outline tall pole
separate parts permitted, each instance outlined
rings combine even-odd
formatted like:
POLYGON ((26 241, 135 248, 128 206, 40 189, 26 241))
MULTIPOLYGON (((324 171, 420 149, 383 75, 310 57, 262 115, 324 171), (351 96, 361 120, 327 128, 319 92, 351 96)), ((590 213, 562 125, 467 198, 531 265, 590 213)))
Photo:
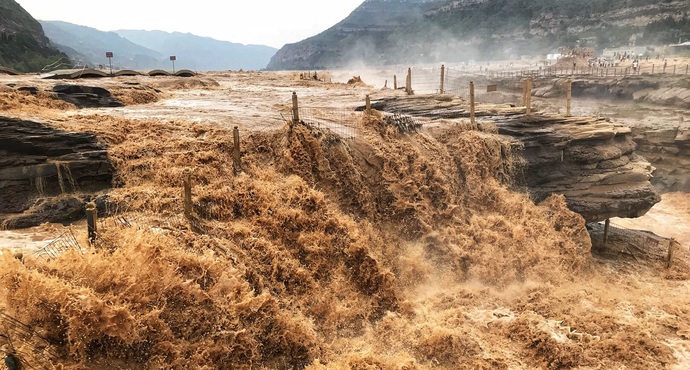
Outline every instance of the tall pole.
POLYGON ((440 94, 444 94, 444 90, 445 74, 445 67, 443 64, 441 67, 440 87, 440 94))
POLYGON ((366 114, 369 115, 371 114, 371 104, 370 95, 367 94, 366 97, 366 114))
POLYGON ((571 116, 571 111, 572 91, 572 82, 569 78, 566 83, 567 85, 567 99, 566 116, 571 116))
POLYGON ((398 86, 397 81, 397 75, 395 75, 393 76, 394 86, 394 90, 397 90, 398 86))
POLYGON ((474 82, 470 82, 470 116, 471 124, 475 126, 475 89, 474 82))
POLYGON ((234 126, 233 133, 234 144, 233 148, 234 170, 234 174, 237 175, 242 171, 241 165, 240 152, 240 139, 238 126, 234 126))
POLYGON ((191 170, 188 168, 186 168, 183 173, 183 179, 184 201, 184 213, 185 217, 190 218, 192 214, 192 201, 191 178, 191 170))
POLYGON ((531 115, 531 106, 532 86, 532 79, 530 76, 527 80, 527 84, 526 99, 527 102, 526 107, 526 113, 528 116, 531 115))
POLYGON ((523 101, 522 99, 523 106, 527 107, 527 88, 528 90, 527 83, 527 79, 523 80, 523 101))
POLYGON ((608 243, 609 236, 610 230, 610 219, 606 219, 605 223, 604 234, 604 245, 606 246, 608 243))
POLYGON ((296 92, 293 92, 292 98, 293 104, 293 123, 298 123, 300 119, 299 118, 298 98, 296 92))
POLYGON ((406 86, 406 90, 408 95, 412 95, 412 75, 411 68, 408 68, 407 81, 406 86))
POLYGON ((95 202, 91 202, 86 205, 87 223, 88 238, 91 245, 95 244, 97 236, 97 208, 95 202))

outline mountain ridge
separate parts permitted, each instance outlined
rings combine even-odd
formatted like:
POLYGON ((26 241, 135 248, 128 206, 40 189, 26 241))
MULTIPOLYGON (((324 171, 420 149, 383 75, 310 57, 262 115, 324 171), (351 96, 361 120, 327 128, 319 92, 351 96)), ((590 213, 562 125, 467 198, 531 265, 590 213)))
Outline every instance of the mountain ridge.
POLYGON ((74 61, 79 61, 83 64, 96 65, 107 65, 109 62, 105 55, 106 50, 114 53, 113 66, 119 69, 148 69, 159 68, 164 65, 159 61, 163 59, 163 55, 156 51, 134 43, 114 32, 101 31, 91 27, 83 26, 61 21, 49 21, 41 20, 40 22, 49 38, 61 50, 70 56, 74 61))
POLYGON ((0 65, 24 72, 33 72, 40 71, 44 66, 54 63, 63 58, 67 61, 67 56, 54 47, 46 36, 39 22, 35 19, 14 0, 0 0, 0 65))
POLYGON ((668 42, 677 36, 690 38, 690 2, 679 0, 610 0, 606 2, 575 2, 563 0, 429 0, 425 1, 395 0, 367 0, 347 17, 326 31, 297 43, 286 45, 277 52, 268 65, 268 70, 325 68, 344 67, 354 62, 375 65, 424 62, 486 60, 516 58, 528 54, 546 54, 561 46, 584 46, 599 49, 636 42, 668 42), (666 28, 655 27, 661 24, 666 28))
POLYGON ((56 46, 76 60, 90 66, 105 65, 109 63, 105 56, 106 50, 115 53, 112 59, 113 67, 121 69, 171 69, 170 55, 177 56, 175 67, 196 70, 213 70, 244 69, 253 70, 264 69, 277 49, 261 45, 247 45, 198 36, 190 33, 137 30, 102 31, 94 28, 60 21, 41 21, 48 36, 56 46))
POLYGON ((137 44, 154 49, 167 57, 174 54, 182 63, 187 63, 188 68, 197 70, 260 69, 265 68, 277 49, 268 46, 260 45, 234 43, 196 35, 189 33, 176 32, 135 30, 116 30, 114 32, 137 44))

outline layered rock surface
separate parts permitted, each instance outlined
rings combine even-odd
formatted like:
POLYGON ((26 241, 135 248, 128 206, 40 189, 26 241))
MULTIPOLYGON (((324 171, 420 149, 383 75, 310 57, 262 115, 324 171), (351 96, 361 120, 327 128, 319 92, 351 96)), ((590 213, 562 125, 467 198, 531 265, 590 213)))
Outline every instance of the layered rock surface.
POLYGON ((83 215, 84 201, 94 193, 111 187, 114 174, 114 168, 109 159, 105 148, 93 134, 65 132, 34 122, 18 120, 0 117, 0 222, 6 227, 27 227, 46 222, 60 222, 73 220, 83 215))
POLYGON ((638 144, 638 152, 655 167, 652 182, 661 192, 672 192, 677 191, 690 192, 690 127, 632 127, 635 142, 638 144))
POLYGON ((531 117, 523 116, 500 120, 497 124, 499 133, 519 140, 523 148, 521 152, 525 160, 523 181, 537 202, 555 193, 564 194, 571 210, 579 213, 589 222, 601 221, 614 217, 632 218, 642 216, 655 204, 661 200, 650 181, 653 168, 648 161, 636 153, 631 129, 620 124, 613 123, 605 119, 552 117, 538 115, 531 117))
MULTIPOLYGON (((495 122, 499 134, 508 137, 516 143, 517 152, 525 161, 516 178, 516 184, 526 186, 535 201, 540 201, 552 194, 565 194, 569 208, 580 214, 589 222, 601 221, 614 217, 632 218, 642 216, 655 204, 662 200, 650 181, 653 168, 648 161, 636 153, 636 145, 631 128, 600 118, 553 116, 541 114, 526 116, 523 108, 500 105, 485 104, 477 106, 477 115, 485 117, 481 120, 495 122)), ((438 96, 418 96, 387 99, 376 102, 372 105, 381 110, 437 119, 454 119, 468 116, 467 102, 459 98, 444 98, 444 103, 435 102, 438 96)))
MULTIPOLYGON (((690 76, 671 75, 663 76, 653 76, 643 75, 614 78, 600 77, 577 77, 573 79, 572 92, 574 97, 580 97, 630 100, 640 103, 647 103, 657 105, 670 106, 690 109, 690 76)), ((566 78, 538 78, 534 84, 539 87, 534 90, 533 95, 538 97, 551 98, 558 98, 566 95, 566 78)))

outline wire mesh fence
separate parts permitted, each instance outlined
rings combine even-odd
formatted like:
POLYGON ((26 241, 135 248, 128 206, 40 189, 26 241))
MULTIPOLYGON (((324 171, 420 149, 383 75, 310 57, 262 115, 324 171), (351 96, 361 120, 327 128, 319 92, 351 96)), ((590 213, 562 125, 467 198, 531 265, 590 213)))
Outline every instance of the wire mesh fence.
POLYGON ((85 254, 85 250, 81 247, 71 229, 61 235, 50 243, 44 247, 39 249, 32 254, 32 257, 37 259, 48 260, 57 258, 63 254, 70 250, 75 250, 81 255, 85 254))
POLYGON ((441 67, 437 68, 413 68, 411 72, 412 81, 411 82, 413 92, 421 94, 435 94, 441 92, 441 67))
POLYGON ((340 108, 324 107, 300 107, 298 108, 299 114, 299 119, 306 124, 321 129, 327 129, 344 139, 357 139, 359 132, 359 127, 363 113, 357 111, 340 108))
POLYGON ((569 65, 564 63, 554 65, 523 69, 513 68, 491 69, 487 66, 478 70, 461 65, 445 66, 417 66, 406 68, 398 66, 389 69, 385 72, 394 76, 395 88, 402 89, 410 87, 414 94, 456 93, 463 90, 457 87, 457 81, 464 81, 471 78, 478 82, 487 79, 514 79, 519 80, 530 77, 571 77, 575 76, 597 78, 623 77, 645 75, 658 75, 675 76, 690 75, 690 64, 669 64, 665 62, 657 61, 640 62, 634 65, 630 62, 626 61, 615 64, 605 65, 591 64, 587 66, 569 65), (408 75, 412 86, 408 86, 408 75))
POLYGON ((3 358, 5 365, 12 370, 12 365, 17 365, 16 369, 52 369, 54 364, 56 364, 59 357, 57 352, 47 339, 40 335, 31 327, 23 323, 15 318, 0 311, 0 347, 4 348, 3 358))

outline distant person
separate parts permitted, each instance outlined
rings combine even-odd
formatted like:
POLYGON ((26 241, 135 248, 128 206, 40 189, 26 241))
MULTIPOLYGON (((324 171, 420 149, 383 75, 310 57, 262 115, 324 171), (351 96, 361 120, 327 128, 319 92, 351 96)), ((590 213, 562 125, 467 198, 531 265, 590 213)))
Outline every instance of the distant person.
POLYGON ((667 66, 667 61, 668 60, 664 59, 663 70, 664 74, 667 66))
POLYGON ((633 72, 636 73, 637 73, 638 69, 639 63, 637 59, 636 59, 634 60, 633 60, 632 64, 633 72))

